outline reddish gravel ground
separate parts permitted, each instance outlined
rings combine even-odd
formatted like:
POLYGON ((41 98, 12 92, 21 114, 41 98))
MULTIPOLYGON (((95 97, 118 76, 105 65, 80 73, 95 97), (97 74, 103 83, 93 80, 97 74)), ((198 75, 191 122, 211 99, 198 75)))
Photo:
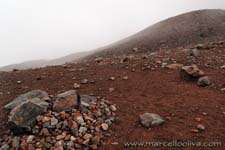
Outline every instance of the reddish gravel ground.
MULTIPOLYGON (((111 61, 116 62, 119 60, 115 58, 99 64, 94 62, 83 64, 72 64, 65 67, 61 66, 21 71, 10 72, 8 73, 4 72, 0 73, 0 100, 0 137, 3 138, 7 133, 7 118, 8 112, 2 107, 18 95, 34 89, 39 89, 46 90, 50 94, 55 95, 60 92, 72 89, 74 83, 79 83, 83 79, 94 80, 96 83, 82 85, 78 91, 82 94, 89 94, 93 93, 96 96, 100 96, 108 99, 117 105, 117 121, 110 128, 111 136, 104 139, 104 142, 99 149, 106 150, 116 150, 129 149, 123 144, 126 142, 136 142, 140 141, 144 142, 181 140, 180 141, 210 142, 217 141, 222 142, 223 146, 219 147, 204 147, 205 150, 217 149, 220 150, 225 150, 225 113, 225 93, 219 90, 225 83, 225 69, 218 69, 207 67, 207 68, 200 64, 201 68, 208 74, 215 85, 205 88, 197 86, 195 82, 184 81, 179 75, 179 70, 171 70, 159 67, 154 70, 143 70, 142 66, 150 60, 143 59, 131 60, 123 64, 110 64, 111 61), (155 113, 159 114, 167 121, 164 125, 150 129, 147 129, 139 125, 139 115, 146 112, 155 113), (197 133, 195 133, 190 130, 195 129, 198 123, 194 118, 199 117, 203 121, 199 122, 205 126, 207 130, 197 133), (112 76, 116 77, 115 82, 107 79, 112 76), (116 88, 114 92, 109 92, 110 87, 116 88), (121 80, 125 76, 129 76, 129 80, 121 80), (16 83, 18 80, 23 82, 20 84, 16 83), (111 144, 118 141, 118 144, 111 144), (135 72, 130 71, 135 68, 135 72)), ((186 63, 183 57, 177 58, 178 62, 186 63)), ((202 147, 193 148, 187 147, 183 147, 182 149, 202 149, 202 147)), ((155 150, 155 147, 145 147, 145 149, 155 150)), ((204 51, 203 59, 209 54, 204 51)), ((142 146, 130 149, 144 149, 142 146)), ((172 149, 167 147, 160 147, 160 149, 172 149)), ((218 51, 214 50, 216 55, 218 51)), ((180 149, 182 148, 171 148, 174 149, 180 149)), ((221 47, 216 49, 221 50, 221 47)))

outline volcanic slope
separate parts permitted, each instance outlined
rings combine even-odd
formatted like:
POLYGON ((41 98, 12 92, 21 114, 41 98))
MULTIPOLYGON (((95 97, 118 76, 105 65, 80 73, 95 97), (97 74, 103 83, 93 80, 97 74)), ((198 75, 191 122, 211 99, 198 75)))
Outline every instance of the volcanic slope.
POLYGON ((156 51, 162 48, 164 49, 180 47, 190 47, 200 43, 204 44, 204 43, 216 41, 221 40, 225 38, 225 10, 213 9, 207 9, 205 10, 200 10, 187 13, 170 18, 155 24, 140 32, 123 40, 120 41, 105 47, 100 48, 95 50, 83 53, 77 53, 53 60, 39 61, 32 61, 19 64, 11 65, 4 67, 0 68, 0 70, 5 71, 9 71, 15 69, 24 69, 42 67, 50 65, 60 65, 69 62, 77 62, 79 61, 93 59, 101 56, 106 57, 110 57, 113 55, 125 55, 131 53, 134 49, 140 53, 145 52, 152 51, 156 51))
POLYGON ((225 38, 225 10, 213 9, 207 9, 205 10, 200 10, 187 13, 176 16, 157 23, 138 33, 125 39, 100 49, 96 50, 96 53, 92 54, 86 58, 87 60, 91 58, 102 56, 109 57, 112 55, 120 55, 132 53, 133 50, 140 53, 150 51, 156 51, 161 48, 166 49, 170 48, 183 47, 191 47, 195 45, 200 43, 204 44, 204 43, 216 41, 221 40, 225 38))
MULTIPOLYGON (((224 96, 225 82, 225 45, 223 40, 219 42, 206 45, 197 50, 199 52, 198 56, 193 56, 190 49, 176 49, 160 50, 156 53, 133 54, 125 56, 115 57, 111 59, 104 59, 97 62, 93 61, 77 64, 69 64, 62 66, 48 67, 44 68, 10 72, 0 72, 0 138, 5 138, 8 134, 7 117, 9 112, 2 107, 19 95, 35 89, 41 89, 47 91, 49 94, 54 95, 74 88, 74 82, 82 86, 77 90, 82 94, 88 94, 98 96, 105 98, 116 104, 117 108, 116 116, 117 118, 114 124, 110 127, 99 148, 103 150, 120 150, 128 148, 123 145, 127 142, 138 142, 136 141, 148 142, 159 141, 159 142, 175 140, 181 141, 204 142, 210 142, 217 141, 225 144, 225 128, 224 124, 225 110, 224 96), (172 69, 168 69, 165 65, 179 63, 185 65, 195 64, 206 73, 209 77, 212 83, 209 87, 199 87, 196 82, 186 81, 180 78, 180 70, 172 69), (156 113, 163 117, 166 121, 164 125, 148 129, 142 127, 139 122, 139 116, 145 112, 156 113), (197 125, 201 124, 205 127, 205 131, 197 131, 197 125), (89 82, 86 84, 81 84, 82 79, 87 79, 95 82, 89 82), (112 76, 116 80, 110 80, 112 76)), ((225 150, 225 145, 217 147, 204 147, 205 150, 210 150, 214 148, 220 150, 225 150)), ((160 147, 160 149, 170 149, 170 147, 160 147)), ((182 147, 182 148, 188 150, 193 147, 182 147)), ((195 147, 196 150, 202 150, 202 147, 195 147)), ((151 150, 156 149, 155 147, 146 147, 151 150)), ((181 147, 175 147, 174 149, 181 149, 181 147)), ((138 150, 144 147, 137 147, 138 150)))

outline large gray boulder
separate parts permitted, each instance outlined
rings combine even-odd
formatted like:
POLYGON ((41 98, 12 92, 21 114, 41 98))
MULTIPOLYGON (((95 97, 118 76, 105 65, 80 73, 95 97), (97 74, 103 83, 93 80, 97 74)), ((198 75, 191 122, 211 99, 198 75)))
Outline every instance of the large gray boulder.
POLYGON ((146 113, 139 116, 139 117, 141 125, 147 128, 148 128, 161 125, 162 124, 166 122, 157 114, 151 113, 146 113))
POLYGON ((49 104, 44 101, 48 99, 49 99, 48 93, 44 91, 40 90, 33 90, 29 92, 21 95, 19 96, 11 102, 3 107, 7 109, 12 109, 24 102, 29 101, 31 101, 36 104, 39 105, 44 106, 49 104))
POLYGON ((14 108, 10 113, 9 117, 8 122, 12 131, 16 134, 18 134, 31 131, 31 128, 35 125, 36 121, 36 117, 39 115, 42 115, 45 111, 46 113, 46 107, 41 106, 34 103, 30 101, 26 101, 14 108))
POLYGON ((71 90, 57 95, 56 98, 56 99, 53 103, 53 110, 57 112, 60 112, 65 110, 69 110, 74 108, 79 107, 80 103, 80 99, 78 94, 77 94, 76 90, 71 90))

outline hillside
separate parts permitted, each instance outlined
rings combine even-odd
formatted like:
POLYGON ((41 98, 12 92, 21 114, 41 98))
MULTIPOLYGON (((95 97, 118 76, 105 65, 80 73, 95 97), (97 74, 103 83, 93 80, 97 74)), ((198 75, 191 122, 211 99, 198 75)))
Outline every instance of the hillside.
MULTIPOLYGON (((225 61, 225 41, 220 41, 216 42, 211 42, 194 51, 180 48, 176 49, 160 50, 156 53, 152 53, 136 54, 134 51, 133 54, 105 59, 99 62, 92 61, 87 63, 69 64, 62 66, 49 67, 38 69, 8 72, 0 72, 0 145, 8 146, 3 141, 7 141, 11 145, 10 139, 17 140, 19 144, 22 142, 21 146, 27 143, 24 135, 20 135, 20 140, 11 135, 7 121, 9 113, 10 112, 2 107, 10 102, 19 95, 35 89, 40 89, 46 91, 52 96, 72 89, 76 89, 81 94, 96 96, 99 99, 106 99, 115 104, 117 109, 115 121, 104 134, 98 135, 93 134, 91 135, 103 137, 98 145, 97 149, 102 150, 121 150, 125 148, 130 149, 142 149, 142 146, 130 146, 124 145, 124 143, 135 142, 170 142, 173 140, 180 141, 203 142, 225 142, 225 129, 224 125, 225 109, 224 101, 225 83, 225 61), (196 64, 209 77, 211 84, 205 87, 198 86, 196 81, 187 81, 180 77, 180 68, 169 69, 167 66, 171 64, 177 66, 181 64, 186 65, 196 64), (165 120, 165 124, 156 127, 148 128, 141 126, 139 121, 138 116, 147 112, 160 114, 165 120), (87 82, 83 82, 85 78, 87 82)), ((37 135, 37 139, 28 146, 35 148, 45 148, 50 147, 54 149, 58 146, 55 142, 61 143, 65 150, 68 148, 69 140, 65 137, 58 139, 62 131, 58 131, 48 136, 37 135), (52 141, 47 140, 51 137, 52 141)), ((78 138, 71 144, 76 143, 76 146, 86 146, 84 142, 81 138, 76 136, 78 138)), ((220 145, 215 147, 204 147, 205 150, 210 150, 213 148, 220 150, 224 150, 224 145, 220 145)), ((188 150, 193 147, 183 146, 185 147, 174 147, 174 149, 188 150)), ((156 147, 147 146, 148 150, 154 150, 156 147)), ((167 150, 171 147, 157 147, 158 148, 167 150)), ((202 150, 202 147, 195 147, 196 150, 202 150)), ((52 126, 48 125, 49 130, 52 130, 52 126)))
POLYGON ((19 64, 10 65, 5 67, 0 68, 0 70, 5 71, 9 71, 15 68, 20 69, 36 68, 45 66, 54 65, 59 65, 63 64, 67 62, 75 62, 79 61, 92 59, 99 56, 107 57, 112 55, 116 55, 127 54, 132 53, 134 47, 139 53, 150 51, 155 51, 161 48, 163 48, 190 47, 200 43, 204 44, 204 43, 216 41, 224 39, 225 35, 225 10, 198 10, 200 11, 195 11, 176 16, 157 23, 138 33, 125 39, 105 47, 94 50, 89 52, 83 53, 77 53, 69 55, 68 56, 53 60, 49 60, 41 62, 39 61, 27 62, 19 64))
MULTIPOLYGON (((71 55, 50 62, 57 65, 40 68, 23 70, 15 70, 8 72, 0 72, 0 150, 18 149, 25 150, 45 149, 68 150, 122 150, 126 149, 167 150, 173 149, 178 150, 209 150, 214 149, 225 150, 225 128, 224 124, 225 112, 225 38, 224 34, 225 16, 224 10, 202 10, 185 14, 165 20, 146 29, 131 37, 104 48, 78 55, 71 55), (77 58, 80 62, 58 65, 61 62, 73 61, 76 56, 86 57, 81 59, 77 58), (160 144, 177 142, 185 145, 175 145, 171 146, 160 144)), ((42 60, 36 62, 40 65, 48 61, 42 60)))
POLYGON ((34 68, 39 68, 48 66, 52 66, 61 65, 67 63, 72 62, 77 59, 80 59, 92 53, 93 52, 79 52, 81 53, 76 53, 68 55, 63 57, 50 60, 39 60, 27 61, 22 63, 14 64, 6 66, 0 68, 0 71, 12 71, 14 69, 22 70, 34 68))
POLYGON ((225 10, 214 10, 210 9, 208 10, 200 10, 187 13, 176 16, 157 23, 138 33, 125 39, 113 44, 100 49, 94 54, 86 58, 88 59, 92 58, 96 56, 109 56, 113 54, 118 55, 131 53, 135 47, 139 53, 150 51, 156 51, 160 48, 167 49, 167 48, 186 47, 191 47, 195 45, 200 43, 204 44, 204 43, 216 41, 224 39, 225 35, 225 10))

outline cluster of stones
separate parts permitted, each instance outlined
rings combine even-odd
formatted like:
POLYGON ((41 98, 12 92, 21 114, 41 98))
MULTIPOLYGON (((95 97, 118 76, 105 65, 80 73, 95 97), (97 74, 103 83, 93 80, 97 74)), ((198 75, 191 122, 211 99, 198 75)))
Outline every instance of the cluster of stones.
MULTIPOLYGON (((116 106, 112 104, 108 101, 103 99, 99 100, 97 98, 85 95, 76 95, 76 91, 72 90, 58 95, 54 98, 49 99, 48 101, 44 100, 43 99, 42 104, 48 104, 48 107, 46 111, 37 110, 38 113, 30 114, 29 118, 28 115, 30 112, 29 108, 25 107, 27 113, 23 112, 25 116, 21 113, 16 116, 11 113, 9 117, 9 123, 14 124, 11 128, 13 134, 12 134, 5 139, 4 140, 1 145, 1 150, 14 149, 28 150, 45 149, 60 150, 67 149, 71 150, 78 149, 97 149, 99 145, 102 141, 104 136, 107 135, 107 131, 109 127, 115 121, 115 116, 116 106), (12 120, 12 114, 14 117, 12 120), (20 122, 18 121, 20 117, 20 122)), ((42 107, 38 104, 32 103, 36 101, 32 98, 38 96, 31 93, 37 93, 37 91, 32 91, 27 94, 21 95, 27 101, 22 103, 22 106, 30 104, 42 107)), ((12 111, 16 111, 14 109, 22 111, 21 105, 16 106, 12 111)), ((47 97, 46 92, 39 91, 39 97, 44 93, 47 97)), ((15 100, 13 102, 5 106, 7 108, 13 104, 15 104, 15 100)), ((34 106, 32 109, 36 109, 34 106)), ((18 102, 18 97, 16 101, 18 102)))
POLYGON ((189 80, 197 80, 197 84, 200 86, 209 86, 211 83, 207 75, 206 77, 204 71, 202 71, 202 70, 198 68, 198 66, 194 64, 195 65, 187 66, 183 66, 181 70, 181 75, 184 79, 189 80))

